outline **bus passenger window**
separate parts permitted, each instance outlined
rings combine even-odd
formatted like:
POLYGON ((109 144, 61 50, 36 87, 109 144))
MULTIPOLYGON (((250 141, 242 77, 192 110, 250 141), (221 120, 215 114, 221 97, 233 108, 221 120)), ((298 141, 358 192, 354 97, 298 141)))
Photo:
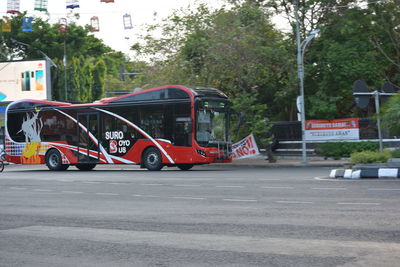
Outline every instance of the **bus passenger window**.
POLYGON ((153 107, 146 108, 141 111, 141 120, 140 124, 143 130, 147 132, 152 138, 159 138, 166 139, 169 137, 165 135, 165 116, 164 111, 162 106, 151 106, 153 107))
POLYGON ((190 104, 185 103, 183 104, 175 104, 174 117, 174 145, 179 146, 191 146, 191 136, 193 124, 192 122, 191 115, 190 104))

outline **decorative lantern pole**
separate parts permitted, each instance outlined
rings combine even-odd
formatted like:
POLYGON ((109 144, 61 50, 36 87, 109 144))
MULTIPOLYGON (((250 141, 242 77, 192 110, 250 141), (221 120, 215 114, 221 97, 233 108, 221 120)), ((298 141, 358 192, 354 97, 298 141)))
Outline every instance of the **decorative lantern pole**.
POLYGON ((132 21, 131 19, 131 15, 129 14, 125 14, 124 16, 123 14, 123 18, 124 28, 125 30, 129 29, 133 29, 132 21))
POLYGON ((93 16, 90 20, 91 30, 91 32, 98 32, 100 31, 99 22, 99 18, 97 16, 93 16))
POLYGON ((7 5, 7 13, 14 14, 18 14, 20 13, 19 9, 20 11, 20 0, 8 0, 7 5))
POLYGON ((22 31, 25 32, 32 32, 32 24, 33 18, 31 17, 24 17, 22 20, 22 31))
POLYGON ((66 8, 69 9, 73 9, 78 8, 80 7, 79 2, 79 0, 67 0, 66 3, 66 8))
POLYGON ((2 23, 1 24, 2 28, 2 32, 11 32, 11 26, 12 28, 11 24, 12 25, 11 23, 11 19, 7 17, 3 17, 2 23))
POLYGON ((48 0, 36 0, 35 3, 34 11, 35 10, 40 11, 47 12, 48 0))

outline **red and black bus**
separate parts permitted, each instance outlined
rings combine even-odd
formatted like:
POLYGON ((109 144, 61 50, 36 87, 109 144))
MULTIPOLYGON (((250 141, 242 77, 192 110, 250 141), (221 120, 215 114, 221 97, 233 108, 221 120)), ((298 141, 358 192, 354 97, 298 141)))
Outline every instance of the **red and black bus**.
POLYGON ((80 170, 91 170, 98 164, 138 164, 150 170, 159 170, 165 166, 175 166, 185 171, 196 165, 217 162, 231 162, 231 140, 229 132, 230 102, 225 94, 216 89, 201 87, 188 87, 177 85, 170 85, 128 94, 119 97, 107 98, 88 104, 75 104, 50 101, 28 100, 16 101, 9 104, 6 111, 5 134, 5 151, 7 161, 18 164, 46 164, 50 170, 66 170, 70 165, 74 165, 80 170))

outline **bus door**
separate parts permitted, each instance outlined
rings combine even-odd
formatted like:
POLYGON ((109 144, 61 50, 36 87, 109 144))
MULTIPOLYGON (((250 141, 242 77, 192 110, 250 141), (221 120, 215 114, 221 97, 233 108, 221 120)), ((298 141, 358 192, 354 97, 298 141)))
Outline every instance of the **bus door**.
POLYGON ((99 113, 89 113, 79 114, 78 112, 78 123, 81 125, 78 128, 78 135, 79 139, 78 146, 78 162, 85 163, 94 163, 99 161, 100 155, 99 147, 96 143, 99 139, 99 113))

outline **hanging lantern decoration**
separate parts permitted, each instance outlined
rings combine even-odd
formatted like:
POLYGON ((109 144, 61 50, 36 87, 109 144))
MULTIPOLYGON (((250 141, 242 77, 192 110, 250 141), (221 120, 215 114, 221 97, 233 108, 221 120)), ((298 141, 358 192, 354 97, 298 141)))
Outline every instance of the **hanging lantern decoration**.
POLYGON ((65 18, 61 18, 59 19, 58 28, 58 32, 61 33, 67 33, 68 29, 67 31, 67 19, 65 18))
POLYGON ((40 11, 47 12, 47 10, 48 0, 35 0, 35 5, 34 10, 40 11))
POLYGON ((114 3, 114 0, 102 0, 99 2, 110 3, 114 3))
POLYGON ((31 17, 24 17, 22 20, 22 31, 25 32, 32 32, 32 24, 33 18, 31 17))
POLYGON ((19 9, 20 11, 20 0, 8 0, 7 5, 7 13, 14 14, 18 14, 20 13, 19 9))
POLYGON ((129 29, 133 29, 132 21, 131 19, 131 15, 129 14, 125 14, 124 16, 123 14, 123 18, 124 28, 125 30, 129 29))
POLYGON ((67 8, 72 9, 81 7, 79 5, 79 0, 67 0, 66 3, 66 8, 69 9, 67 8))
POLYGON ((3 17, 2 23, 1 24, 2 28, 2 32, 11 32, 11 19, 10 19, 7 17, 3 17))
POLYGON ((90 20, 91 30, 91 32, 98 32, 100 31, 99 22, 99 18, 97 16, 93 16, 90 20))

